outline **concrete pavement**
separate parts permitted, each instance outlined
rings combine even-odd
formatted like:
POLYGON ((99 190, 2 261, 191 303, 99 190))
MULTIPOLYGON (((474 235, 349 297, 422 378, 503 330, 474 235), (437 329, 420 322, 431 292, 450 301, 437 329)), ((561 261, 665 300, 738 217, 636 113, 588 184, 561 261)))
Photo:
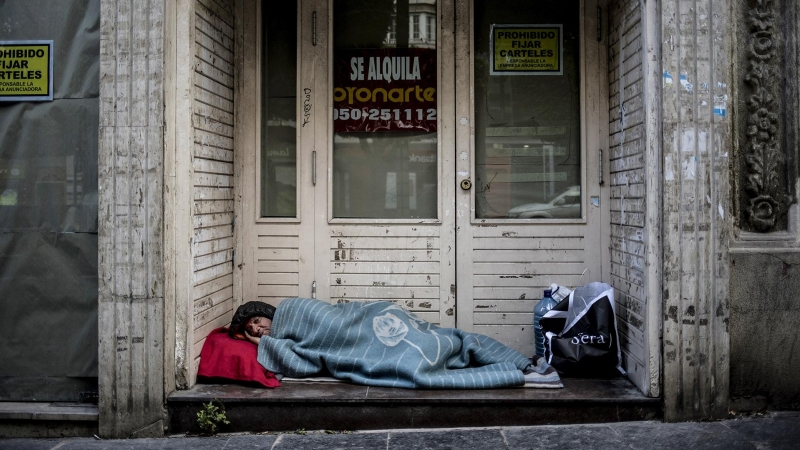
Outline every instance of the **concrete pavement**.
POLYGON ((362 432, 327 432, 323 431, 270 434, 229 435, 210 437, 195 437, 175 436, 161 439, 105 440, 84 438, 42 439, 0 439, 0 450, 30 449, 35 450, 121 450, 126 449, 245 450, 268 449, 272 450, 401 449, 437 450, 442 449, 558 449, 602 450, 637 449, 677 449, 684 450, 697 448, 729 450, 748 449, 800 449, 800 412, 773 412, 768 414, 711 422, 671 423, 651 422, 630 422, 602 424, 488 428, 391 430, 362 432))

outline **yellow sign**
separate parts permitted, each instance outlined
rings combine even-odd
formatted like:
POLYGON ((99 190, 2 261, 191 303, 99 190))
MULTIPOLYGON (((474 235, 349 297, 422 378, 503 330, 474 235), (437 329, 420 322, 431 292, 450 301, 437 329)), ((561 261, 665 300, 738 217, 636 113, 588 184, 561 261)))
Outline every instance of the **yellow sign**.
POLYGON ((52 85, 53 77, 53 40, 47 41, 0 41, 0 101, 49 101, 53 99, 52 85))
POLYGON ((563 25, 506 25, 492 24, 491 29, 490 43, 491 65, 491 75, 561 75, 563 71, 563 25))

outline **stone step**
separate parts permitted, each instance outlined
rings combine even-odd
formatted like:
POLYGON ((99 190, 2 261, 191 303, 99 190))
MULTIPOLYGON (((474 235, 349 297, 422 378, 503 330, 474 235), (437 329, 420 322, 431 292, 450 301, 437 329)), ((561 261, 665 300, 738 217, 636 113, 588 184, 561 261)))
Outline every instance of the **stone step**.
POLYGON ((98 419, 98 405, 90 404, 67 402, 0 402, 0 420, 29 420, 52 421, 92 421, 96 422, 98 419))
POLYGON ((280 388, 268 389, 231 385, 199 384, 189 390, 173 392, 168 398, 170 433, 200 433, 196 415, 204 403, 217 400, 223 404, 230 424, 221 428, 221 432, 252 432, 306 430, 357 430, 413 428, 436 428, 554 424, 599 423, 659 419, 662 414, 661 399, 645 397, 626 379, 568 379, 563 379, 564 389, 541 389, 519 388, 481 390, 416 390, 372 387, 332 382, 284 382, 280 388))
POLYGON ((64 437, 91 436, 98 433, 98 425, 99 411, 97 405, 91 404, 68 402, 0 402, 0 438, 27 437, 47 438, 64 437))

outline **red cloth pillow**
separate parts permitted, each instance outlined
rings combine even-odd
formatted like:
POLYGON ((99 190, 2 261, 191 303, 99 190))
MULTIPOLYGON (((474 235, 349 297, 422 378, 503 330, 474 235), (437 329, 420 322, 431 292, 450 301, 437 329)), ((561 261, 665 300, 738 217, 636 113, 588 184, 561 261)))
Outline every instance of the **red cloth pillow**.
POLYGON ((279 387, 280 383, 273 373, 267 370, 257 362, 257 346, 250 342, 229 337, 227 333, 227 328, 221 327, 210 332, 201 351, 201 358, 198 371, 198 379, 207 379, 204 381, 215 381, 220 380, 253 383, 270 388, 279 387))

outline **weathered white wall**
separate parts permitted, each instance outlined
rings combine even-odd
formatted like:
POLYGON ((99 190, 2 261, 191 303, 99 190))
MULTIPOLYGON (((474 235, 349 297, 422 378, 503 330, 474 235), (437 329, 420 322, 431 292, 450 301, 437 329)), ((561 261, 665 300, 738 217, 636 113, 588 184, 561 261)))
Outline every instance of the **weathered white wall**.
POLYGON ((163 213, 164 99, 164 3, 156 2, 101 0, 99 170, 99 382, 100 434, 104 437, 118 437, 158 435, 163 434, 163 336, 164 283, 162 260, 163 213))
POLYGON ((230 321, 233 302, 233 85, 234 78, 233 47, 233 29, 234 23, 233 0, 179 0, 168 3, 167 51, 169 63, 166 67, 167 98, 166 105, 165 212, 166 222, 164 244, 167 301, 165 338, 167 350, 164 361, 166 391, 190 388, 195 382, 199 355, 208 332, 230 321))
POLYGON ((731 236, 731 211, 729 169, 729 155, 732 149, 730 114, 725 110, 713 108, 725 106, 730 93, 731 67, 729 58, 732 41, 728 0, 661 0, 661 33, 663 82, 662 133, 663 159, 663 285, 664 307, 663 337, 665 418, 670 421, 726 417, 728 413, 729 377, 729 243, 731 236))
POLYGON ((195 34, 193 122, 194 126, 192 211, 192 245, 193 271, 191 299, 193 303, 193 370, 196 371, 199 355, 206 336, 213 329, 227 324, 232 316, 233 300, 233 224, 234 220, 233 169, 233 153, 234 37, 234 0, 197 0, 195 7, 195 34))
POLYGON ((643 67, 643 10, 640 0, 619 0, 609 4, 609 105, 610 135, 609 149, 611 196, 611 283, 614 287, 618 321, 618 330, 623 352, 624 366, 630 377, 640 389, 649 393, 648 372, 646 285, 648 280, 645 270, 646 242, 650 237, 646 235, 645 224, 646 207, 645 162, 655 155, 648 155, 646 144, 645 83, 643 67))
POLYGON ((609 3, 609 137, 611 193, 610 211, 611 231, 611 283, 615 288, 619 330, 625 368, 630 379, 648 396, 657 397, 661 394, 661 322, 663 297, 661 287, 661 144, 661 87, 659 7, 657 3, 644 0, 616 0, 609 3))

